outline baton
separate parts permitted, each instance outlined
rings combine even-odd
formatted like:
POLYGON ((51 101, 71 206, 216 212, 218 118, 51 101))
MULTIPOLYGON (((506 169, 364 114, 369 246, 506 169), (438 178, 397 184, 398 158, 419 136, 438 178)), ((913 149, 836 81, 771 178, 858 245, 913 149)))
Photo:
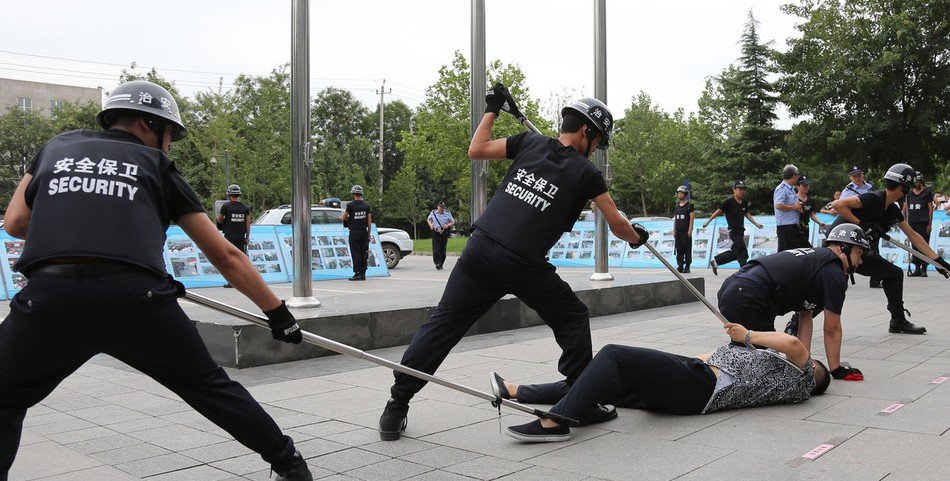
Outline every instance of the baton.
POLYGON ((894 245, 904 250, 913 256, 935 267, 939 273, 942 273, 946 278, 950 278, 950 275, 945 268, 934 260, 898 241, 893 240, 890 235, 884 232, 878 232, 881 238, 890 242, 894 245))
MULTIPOLYGON (((455 383, 377 356, 344 344, 322 337, 301 329, 303 340, 310 344, 324 348, 340 354, 368 361, 420 379, 447 387, 454 390, 486 400, 491 401, 494 406, 504 405, 517 410, 543 418, 547 418, 570 425, 576 425, 578 421, 568 417, 544 411, 531 407, 459 384, 455 383)), ((236 317, 253 323, 261 327, 270 329, 266 319, 261 316, 190 291, 186 291, 185 298, 204 306, 236 317)))

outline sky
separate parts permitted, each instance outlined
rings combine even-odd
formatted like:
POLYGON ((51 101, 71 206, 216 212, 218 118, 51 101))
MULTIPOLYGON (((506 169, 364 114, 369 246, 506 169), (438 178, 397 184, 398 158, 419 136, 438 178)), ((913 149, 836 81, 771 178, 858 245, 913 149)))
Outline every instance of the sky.
MULTIPOLYGON (((0 77, 112 90, 123 68, 143 74, 153 67, 188 97, 199 91, 228 89, 237 74, 265 76, 291 59, 292 0, 166 0, 162 2, 134 2, 126 0, 95 0, 87 2, 63 2, 0 0, 5 21, 0 33, 0 77)), ((647 93, 662 110, 695 112, 707 77, 717 75, 738 58, 740 37, 750 8, 759 23, 761 39, 784 51, 787 38, 799 36, 793 25, 801 20, 782 13, 779 6, 792 0, 606 0, 607 103, 618 117, 640 91, 647 93)), ((398 98, 413 108, 425 99, 425 89, 437 81, 439 68, 451 63, 455 50, 470 58, 471 0, 354 0, 330 2, 316 0, 310 3, 310 95, 330 86, 351 90, 367 107, 375 111, 382 82, 385 78, 386 102, 398 98)), ((486 59, 520 66, 531 94, 544 107, 558 102, 558 97, 594 96, 594 0, 485 0, 486 59)), ((791 123, 782 112, 780 126, 791 123)))

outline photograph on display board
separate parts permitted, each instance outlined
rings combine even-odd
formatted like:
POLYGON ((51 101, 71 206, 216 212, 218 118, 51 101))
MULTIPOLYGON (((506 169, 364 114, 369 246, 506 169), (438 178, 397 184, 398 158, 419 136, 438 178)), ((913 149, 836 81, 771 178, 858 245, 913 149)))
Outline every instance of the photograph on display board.
POLYGON ((581 249, 593 249, 594 247, 594 241, 592 240, 585 240, 581 242, 581 249))
POLYGON ((343 236, 333 236, 332 238, 332 242, 334 246, 347 246, 348 244, 348 240, 343 236))
POLYGON ((177 278, 194 277, 201 275, 199 271, 197 257, 170 257, 170 261, 173 269, 173 276, 177 278))
POLYGON ((278 273, 282 272, 282 268, 280 264, 278 263, 270 263, 265 265, 268 273, 278 273))
POLYGON ((5 251, 8 257, 14 257, 19 258, 23 251, 24 241, 5 241, 5 251))
POLYGON ((950 222, 939 222, 937 230, 937 237, 944 238, 950 238, 950 222))
POLYGON ((202 266, 202 275, 208 276, 212 276, 221 275, 217 268, 215 266, 211 265, 206 265, 208 266, 202 266))
POLYGON ((585 250, 580 252, 580 259, 592 259, 593 257, 593 253, 594 252, 585 250))
POLYGON ((559 250, 555 251, 551 251, 551 258, 554 259, 559 259, 564 258, 566 252, 559 250))
POLYGON ((609 251, 608 254, 608 259, 615 260, 620 260, 622 256, 622 251, 618 250, 614 251, 609 251))
POLYGON ((702 250, 704 253, 708 249, 709 241, 705 238, 699 239, 693 238, 693 248, 697 250, 702 250))
POLYGON ((753 244, 748 248, 753 249, 762 249, 774 251, 778 248, 778 238, 775 229, 767 227, 765 229, 756 231, 753 242, 753 244))

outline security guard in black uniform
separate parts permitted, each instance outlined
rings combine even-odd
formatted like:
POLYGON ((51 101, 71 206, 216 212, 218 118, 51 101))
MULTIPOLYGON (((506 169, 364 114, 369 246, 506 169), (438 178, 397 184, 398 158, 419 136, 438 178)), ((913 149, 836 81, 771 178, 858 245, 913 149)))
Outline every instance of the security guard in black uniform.
POLYGON ((841 365, 840 358, 842 333, 841 314, 847 288, 847 280, 862 263, 862 257, 868 253, 869 241, 859 226, 844 223, 829 231, 823 248, 795 248, 752 260, 724 281, 718 293, 719 310, 727 320, 755 331, 775 331, 774 324, 776 316, 792 311, 799 312, 799 338, 810 352, 814 309, 824 309, 824 343, 830 372, 835 379, 864 380, 860 370, 841 365))
POLYGON ((166 273, 162 253, 168 224, 175 220, 226 278, 265 312, 275 340, 300 343, 300 328, 284 304, 271 292, 247 257, 222 238, 189 185, 166 154, 171 143, 186 136, 175 100, 167 90, 151 82, 133 81, 117 86, 96 118, 105 131, 76 130, 55 137, 42 148, 21 181, 7 211, 5 227, 10 235, 26 239, 24 251, 14 268, 29 277, 29 284, 11 300, 9 316, 0 324, 0 479, 5 480, 16 454, 26 410, 45 398, 60 382, 96 354, 105 353, 143 372, 180 396, 197 411, 263 457, 282 480, 311 481, 310 470, 292 442, 245 389, 213 362, 195 327, 177 303, 185 289, 166 273))
MULTIPOLYGON (((891 166, 884 176, 885 190, 868 192, 860 195, 837 200, 832 205, 839 215, 832 227, 844 222, 857 223, 874 240, 878 239, 895 225, 899 227, 917 250, 942 266, 941 273, 950 270, 950 264, 937 254, 919 234, 913 230, 904 218, 901 207, 897 206, 897 201, 904 199, 910 189, 914 187, 916 176, 915 170, 907 164, 899 163, 891 166)), ((924 334, 927 328, 908 322, 903 304, 903 286, 904 274, 902 269, 887 261, 877 251, 872 251, 865 259, 863 264, 856 272, 862 275, 881 278, 887 302, 887 308, 891 315, 888 332, 895 333, 924 334)))
MULTIPOLYGON (((907 195, 904 205, 904 215, 910 227, 922 237, 929 244, 933 213, 933 194, 924 184, 923 178, 920 172, 916 171, 916 181, 915 186, 907 195)), ((912 257, 912 262, 915 267, 914 271, 908 273, 908 277, 927 277, 928 265, 925 261, 912 257)))
MULTIPOLYGON (((507 88, 497 83, 487 96, 486 111, 471 141, 468 153, 472 159, 514 159, 508 172, 483 213, 474 223, 474 231, 450 275, 441 300, 426 323, 419 328, 402 358, 401 364, 432 374, 470 328, 505 294, 513 294, 534 310, 554 332, 556 340, 562 351, 557 369, 566 377, 565 387, 571 385, 592 359, 592 351, 588 309, 546 259, 546 254, 563 232, 571 229, 588 199, 593 199, 615 235, 637 247, 646 242, 648 234, 641 226, 633 227, 618 210, 608 191, 603 175, 587 158, 595 148, 607 148, 614 119, 605 104, 593 98, 581 99, 562 110, 561 134, 557 140, 528 131, 510 137, 492 140, 491 130, 501 108, 507 102, 511 112, 520 114, 507 88)), ((395 372, 395 383, 379 424, 381 440, 398 440, 407 423, 408 402, 427 382, 395 372)), ((598 422, 616 416, 615 409, 601 407, 581 421, 598 422)), ((549 397, 555 401, 565 394, 557 391, 549 397)))
POLYGON ((674 252, 677 262, 677 270, 682 273, 690 273, 690 268, 692 261, 692 238, 691 238, 695 216, 695 209, 693 205, 687 198, 689 191, 686 186, 679 186, 676 190, 678 201, 674 208, 674 252))
MULTIPOLYGON (((215 221, 221 226, 225 239, 237 248, 246 254, 250 236, 250 208, 239 200, 242 193, 240 186, 236 184, 230 184, 226 191, 230 201, 222 205, 219 214, 215 221)), ((227 283, 223 286, 228 288, 232 287, 231 283, 227 283)))
POLYGON ((369 204, 362 200, 363 188, 359 185, 355 185, 350 189, 354 200, 348 203, 342 217, 343 221, 349 226, 349 243, 353 266, 354 275, 348 280, 353 281, 365 281, 368 259, 369 237, 372 221, 372 213, 369 204))
POLYGON ((733 184, 733 196, 722 202, 717 209, 703 224, 703 228, 707 227, 711 221, 719 215, 724 213, 726 217, 731 245, 731 249, 715 256, 710 260, 709 265, 715 275, 718 275, 718 266, 734 261, 738 261, 740 267, 745 265, 748 260, 748 251, 744 238, 744 218, 748 219, 760 230, 763 226, 754 219, 749 212, 749 202, 744 200, 744 197, 747 187, 743 181, 739 180, 733 184))

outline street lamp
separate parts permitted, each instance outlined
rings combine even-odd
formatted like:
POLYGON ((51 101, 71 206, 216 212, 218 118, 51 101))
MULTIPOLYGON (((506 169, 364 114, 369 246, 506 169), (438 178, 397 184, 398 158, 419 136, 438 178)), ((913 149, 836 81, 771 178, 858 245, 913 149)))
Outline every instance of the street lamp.
MULTIPOLYGON (((229 171, 229 151, 226 149, 224 153, 225 167, 225 177, 226 183, 225 181, 226 186, 230 186, 229 171)), ((217 160, 216 155, 222 155, 213 153, 209 163, 213 166, 216 166, 218 161, 217 160)))

